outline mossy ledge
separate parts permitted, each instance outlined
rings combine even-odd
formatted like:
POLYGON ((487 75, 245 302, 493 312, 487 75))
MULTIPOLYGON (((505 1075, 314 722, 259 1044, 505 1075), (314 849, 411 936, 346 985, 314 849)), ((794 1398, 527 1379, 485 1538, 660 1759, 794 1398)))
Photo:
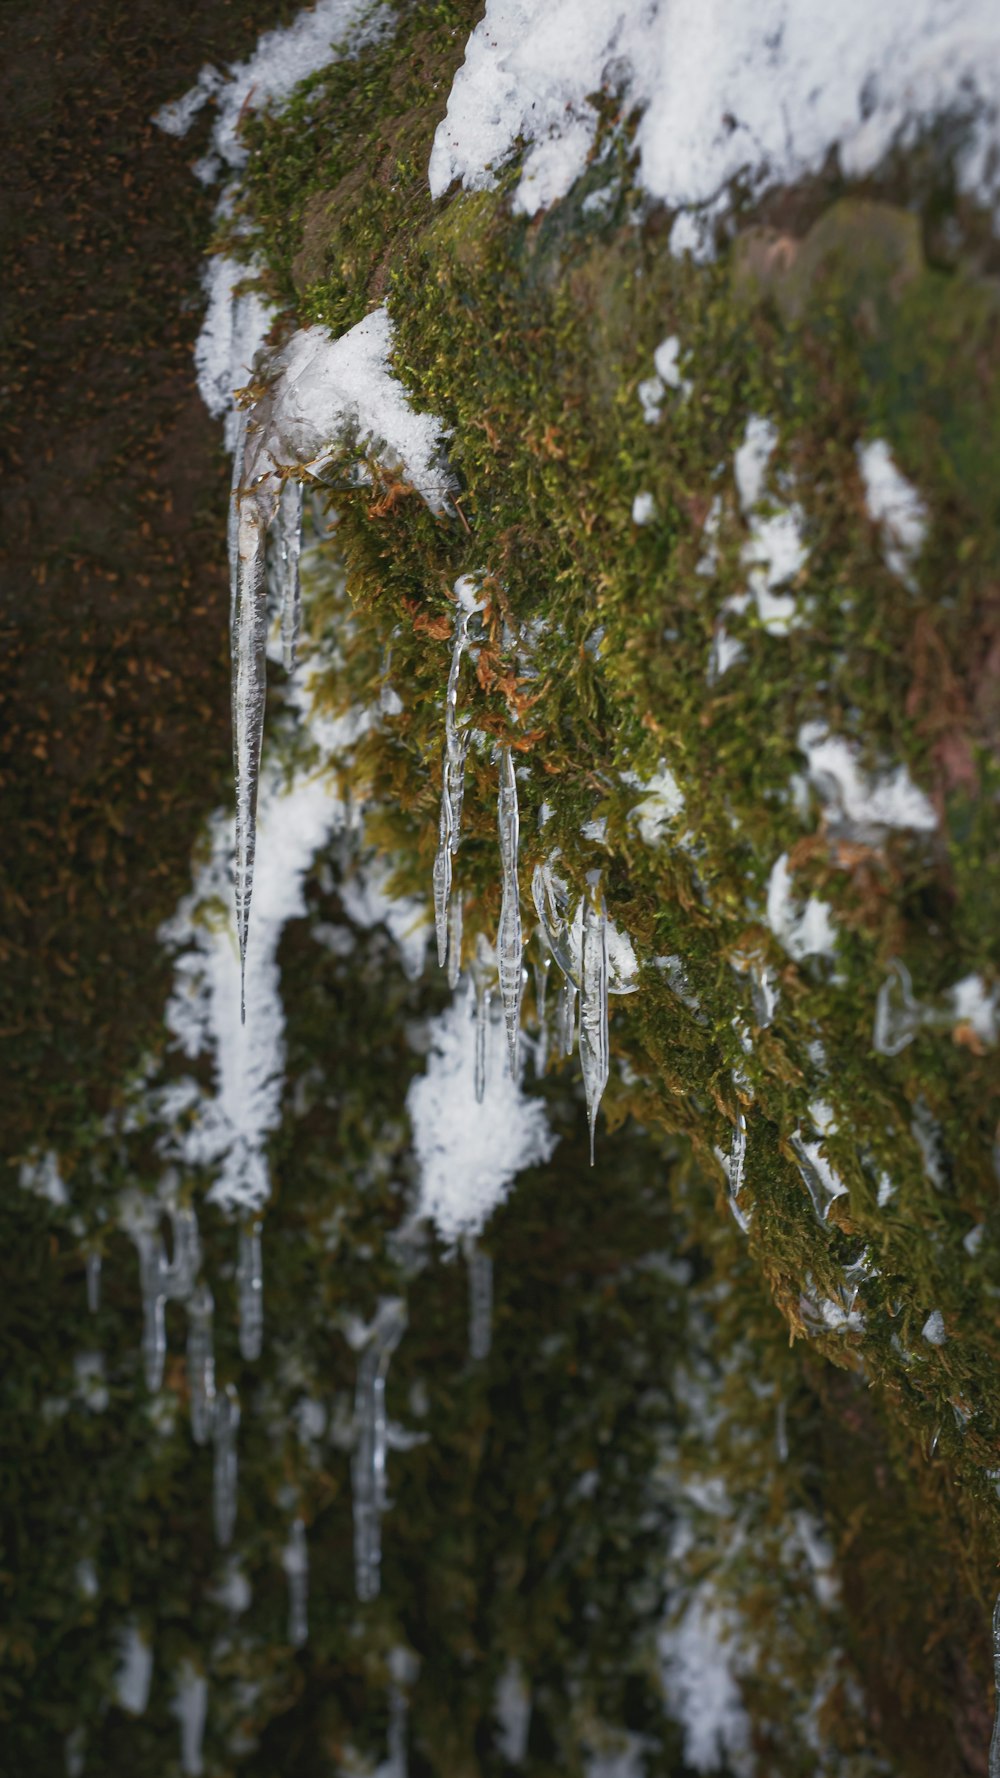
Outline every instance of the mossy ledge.
MULTIPOLYGON (((370 803, 367 837, 391 861, 398 890, 428 895, 437 828, 443 702, 458 575, 478 575, 488 596, 487 637, 459 692, 483 742, 469 756, 460 865, 467 937, 495 930, 499 905, 494 742, 518 749, 523 881, 554 849, 575 885, 599 868, 611 918, 630 933, 641 963, 639 993, 615 1004, 601 1190, 614 1194, 616 1129, 630 1119, 677 1142, 699 1190, 701 1246, 735 1254, 723 1165, 741 1111, 749 1129, 742 1208, 751 1273, 764 1280, 807 1370, 819 1354, 872 1389, 909 1502, 962 1562, 962 1590, 986 1607, 995 1588, 1000 1430, 996 1050, 960 1012, 889 1056, 873 1048, 877 993, 898 958, 928 1004, 974 973, 990 993, 996 978, 1000 675, 1000 292, 984 220, 953 200, 946 146, 929 142, 854 185, 835 173, 733 211, 710 264, 670 256, 668 216, 635 185, 632 127, 609 93, 590 168, 565 201, 530 222, 510 211, 516 162, 500 170, 496 190, 428 198, 425 173, 432 137, 477 7, 450 3, 408 7, 392 40, 314 77, 281 115, 247 119, 249 160, 230 248, 257 253, 285 326, 320 323, 340 333, 384 300, 395 323, 395 369, 417 407, 440 415, 459 492, 451 517, 437 518, 373 457, 360 487, 349 448, 323 479, 354 615, 326 656, 320 694, 331 709, 377 704, 388 678, 402 707, 367 734, 343 768, 370 803), (783 634, 748 593, 753 541, 733 465, 755 417, 774 428, 764 513, 794 505, 802 548, 783 634), (838 822, 802 751, 808 723, 846 741, 868 773, 905 771, 935 814, 934 829, 838 822), (858 450, 880 439, 918 494, 928 522, 920 551, 902 572, 867 506, 858 450), (767 903, 782 858, 798 913, 813 896, 829 910, 832 952, 781 942, 767 903), (684 804, 646 843, 635 807, 665 767, 684 804), (661 391, 654 419, 639 393, 663 339, 678 340, 681 385, 661 391), (846 1189, 816 1210, 802 1171, 807 1141, 846 1189), (722 617, 738 656, 724 673, 709 671, 722 617), (778 1002, 764 1025, 753 974, 772 981, 778 1002)), ((317 659, 338 614, 319 592, 309 614, 317 659)))

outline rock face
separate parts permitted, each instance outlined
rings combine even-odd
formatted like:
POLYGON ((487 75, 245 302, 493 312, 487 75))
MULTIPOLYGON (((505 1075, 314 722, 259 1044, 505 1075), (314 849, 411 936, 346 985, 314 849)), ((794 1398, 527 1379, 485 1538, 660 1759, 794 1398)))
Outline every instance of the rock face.
MULTIPOLYGON (((986 1769, 998 1508, 997 910, 1000 897, 1000 289, 989 185, 969 173, 985 125, 974 94, 961 118, 942 103, 890 130, 894 88, 789 160, 725 159, 751 116, 734 110, 718 143, 725 186, 678 197, 655 66, 667 13, 625 7, 617 61, 604 56, 599 7, 534 9, 420 0, 274 111, 246 109, 221 245, 244 257, 275 322, 242 395, 260 449, 248 501, 280 473, 304 487, 303 628, 308 680, 273 686, 264 749, 275 784, 256 859, 280 842, 293 788, 336 779, 339 815, 316 828, 267 954, 286 1020, 258 1126, 267 1336, 239 1346, 228 1227, 202 1050, 152 1063, 122 1110, 24 1172, 16 1242, 102 1246, 107 1436, 80 1415, 58 1352, 30 1372, 25 1461, 88 1470, 87 1536, 97 1556, 100 1637, 114 1649, 126 1616, 154 1656, 149 1718, 111 1726, 81 1637, 69 1680, 97 1749, 142 1778, 163 1768, 158 1725, 179 1672, 198 1675, 205 1768, 340 1771, 367 1764, 456 1773, 590 1771, 973 1775, 986 1769), (174 1412, 189 1387, 167 1317, 162 1392, 146 1404, 129 1368, 139 1299, 116 1278, 111 1228, 125 1179, 153 1188, 162 1169, 198 1205, 219 1393, 239 1387, 239 1494, 226 1496, 240 1588, 210 1547, 210 1464, 174 1412), (379 364, 317 416, 294 376, 304 338, 329 357, 378 321, 379 364), (434 1203, 447 1242, 474 1230, 492 1316, 469 1345, 468 1278, 414 1216, 434 1203), (444 845, 449 869, 437 911, 452 985, 413 958, 414 904, 430 910, 444 845), (377 372, 384 414, 406 412, 441 470, 437 501, 366 397, 377 372), (388 1302, 406 1326, 360 1408, 358 1354, 388 1302), (308 1615, 285 1596, 289 1527, 309 1557, 308 1615), (263 432, 286 378, 310 429, 263 432), (535 1131, 518 1163, 499 1165, 507 1105, 535 1131), (358 1603, 349 1586, 358 1523, 378 1541, 358 1603), (460 818, 441 819, 443 752, 460 818), (495 62, 506 78, 502 105, 484 107, 495 62), (580 991, 584 1077, 572 1055, 580 991)), ((55 1503, 34 1508, 52 1568, 81 1560, 55 1503)), ((222 866, 185 914, 191 933, 220 934, 222 866)), ((14 1280, 15 1324, 60 1298, 53 1262, 42 1290, 14 1280)), ((70 1731, 65 1697, 38 1690, 39 1735, 70 1731)), ((32 1584, 16 1605, 24 1644, 51 1612, 32 1584)), ((729 105, 744 102, 736 53, 713 73, 729 105)), ((788 78, 779 34, 755 107, 788 78)), ((998 48, 982 22, 983 70, 998 48)))

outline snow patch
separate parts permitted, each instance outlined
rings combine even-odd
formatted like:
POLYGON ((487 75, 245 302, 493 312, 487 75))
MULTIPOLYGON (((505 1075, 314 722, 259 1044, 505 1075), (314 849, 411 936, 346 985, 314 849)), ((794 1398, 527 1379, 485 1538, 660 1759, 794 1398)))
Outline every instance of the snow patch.
POLYGON ((856 448, 859 465, 865 486, 866 502, 869 515, 881 532, 885 564, 913 592, 917 588, 912 569, 925 541, 927 526, 926 507, 920 495, 899 469, 885 440, 877 439, 856 448))
POLYGON ((641 838, 647 846, 654 847, 660 844, 669 826, 684 809, 685 800, 673 774, 662 759, 654 773, 647 781, 631 770, 620 774, 622 783, 645 793, 642 799, 630 810, 629 819, 636 823, 641 838))
POLYGON ((922 1337, 929 1343, 937 1347, 941 1347, 946 1343, 947 1339, 943 1315, 940 1310, 934 1310, 929 1315, 922 1328, 922 1337))
POLYGON ((813 955, 834 956, 837 930, 829 905, 812 895, 802 907, 794 895, 787 853, 782 853, 774 864, 769 879, 767 894, 767 924, 789 956, 798 961, 813 955))
POLYGON ((764 0, 750 9, 740 0, 552 0, 543 8, 527 0, 487 0, 484 18, 472 33, 434 141, 428 173, 432 196, 439 199, 456 179, 467 189, 492 189, 500 167, 527 144, 513 208, 529 216, 564 197, 589 162, 598 116, 588 97, 602 89, 620 93, 622 110, 643 109, 636 139, 639 181, 651 196, 681 211, 671 233, 671 251, 705 257, 711 250, 711 222, 727 207, 726 187, 738 176, 753 191, 816 173, 834 148, 848 177, 874 170, 897 140, 911 141, 920 127, 956 110, 973 121, 957 170, 960 189, 994 205, 1000 184, 994 151, 1000 134, 994 96, 1000 82, 1000 40, 992 0, 887 0, 875 9, 863 0, 846 0, 833 14, 822 0, 764 0))
POLYGON ((661 1632, 659 1642, 665 1697, 684 1734, 684 1755, 686 1763, 700 1773, 709 1773, 728 1766, 739 1778, 749 1778, 752 1767, 749 1724, 736 1676, 735 1619, 720 1606, 707 1585, 697 1591, 678 1623, 661 1632))
POLYGON ((905 765, 901 764, 890 773, 876 776, 863 773, 859 765, 856 745, 840 737, 831 735, 822 721, 811 721, 800 726, 796 744, 808 759, 808 774, 837 827, 849 829, 853 837, 872 840, 883 830, 930 832, 938 826, 937 817, 928 797, 913 782, 905 765))
POLYGON ((453 1243, 463 1234, 477 1235, 505 1197, 518 1171, 548 1160, 556 1146, 543 1101, 527 1096, 507 1071, 506 1042, 502 1022, 487 1021, 486 1086, 481 1105, 474 1099, 476 1027, 473 996, 460 996, 432 1023, 426 1072, 411 1083, 407 1103, 421 1175, 420 1211, 433 1220, 443 1241, 453 1243))
POLYGON ((145 1711, 148 1702, 153 1668, 153 1648, 133 1618, 125 1625, 120 1638, 120 1662, 115 1681, 115 1696, 122 1709, 132 1715, 141 1716, 145 1711))

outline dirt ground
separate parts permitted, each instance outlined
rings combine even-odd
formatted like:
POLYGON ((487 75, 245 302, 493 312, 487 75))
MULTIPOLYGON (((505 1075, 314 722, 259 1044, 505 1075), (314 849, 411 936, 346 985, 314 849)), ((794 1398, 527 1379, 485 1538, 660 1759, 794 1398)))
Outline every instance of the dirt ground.
POLYGON ((164 135, 149 121, 157 107, 186 90, 206 60, 221 65, 246 56, 260 31, 298 9, 279 0, 93 0, 36 0, 31 6, 5 7, 0 32, 0 125, 4 138, 0 231, 4 272, 0 294, 0 969, 0 1154, 14 1158, 35 1142, 65 1139, 87 1110, 102 1111, 158 1022, 167 977, 154 934, 187 882, 191 848, 202 814, 227 791, 229 753, 224 528, 226 476, 219 431, 196 395, 191 355, 202 309, 198 267, 211 231, 211 199, 189 171, 209 126, 205 117, 182 143, 164 135))

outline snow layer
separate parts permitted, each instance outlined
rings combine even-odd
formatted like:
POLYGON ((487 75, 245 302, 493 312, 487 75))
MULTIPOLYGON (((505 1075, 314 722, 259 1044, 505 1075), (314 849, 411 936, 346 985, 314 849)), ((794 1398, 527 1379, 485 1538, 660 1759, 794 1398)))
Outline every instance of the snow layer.
POLYGON ((926 508, 920 495, 897 467, 886 440, 876 439, 865 445, 858 444, 857 456, 865 487, 868 513, 882 534, 885 563, 911 591, 916 589, 911 567, 923 546, 927 529, 926 508))
POLYGON ((836 939, 836 928, 829 906, 814 895, 803 905, 796 903, 787 853, 782 853, 772 868, 767 890, 767 923, 790 957, 798 961, 813 955, 833 955, 836 939))
POLYGON ((518 1171, 548 1160, 556 1146, 543 1101, 527 1096, 507 1071, 503 1023, 487 1021, 487 1058, 485 1095, 480 1105, 475 1098, 476 1027, 474 998, 461 995, 431 1026, 431 1045, 425 1074, 413 1080, 407 1101, 421 1177, 420 1212, 434 1220, 442 1239, 450 1244, 464 1234, 478 1234, 506 1195, 518 1171))
MULTIPOLYGON (((588 164, 598 117, 587 97, 602 88, 621 91, 626 106, 643 108, 637 136, 640 181, 652 196, 681 209, 725 206, 726 185, 739 174, 754 189, 818 171, 833 147, 849 176, 871 172, 897 140, 911 140, 919 127, 952 110, 975 118, 958 170, 960 187, 995 204, 1000 173, 989 157, 1000 136, 994 96, 1000 83, 1000 29, 993 0, 846 0, 833 11, 821 0, 684 0, 551 0, 542 8, 527 0, 487 0, 485 15, 472 34, 434 142, 428 173, 432 195, 439 198, 456 178, 468 189, 489 189, 521 138, 527 146, 513 207, 529 216, 564 196, 588 164)), ((704 250, 698 218, 684 218, 672 237, 673 250, 704 250)))
POLYGON ((452 482, 441 454, 442 422, 432 415, 416 413, 389 363, 394 331, 387 309, 382 305, 336 340, 319 326, 298 330, 268 367, 269 385, 249 421, 243 483, 260 506, 276 501, 280 483, 274 467, 306 465, 318 473, 336 445, 349 435, 356 450, 375 449, 390 467, 398 467, 436 513, 444 509, 452 482))
POLYGON ((239 120, 248 110, 259 110, 288 98, 300 81, 338 58, 338 49, 354 54, 389 28, 393 16, 388 7, 372 4, 370 0, 318 0, 317 4, 300 12, 289 26, 264 33, 247 61, 230 65, 225 76, 209 64, 202 69, 194 88, 156 113, 153 120, 162 130, 179 137, 186 134, 198 112, 211 97, 218 103, 211 139, 213 155, 235 171, 244 165, 248 155, 237 137, 239 120))
POLYGON ((749 1725, 735 1672, 734 1623, 716 1601, 707 1583, 695 1593, 680 1622, 662 1631, 659 1640, 665 1696, 684 1733, 684 1761, 697 1772, 709 1773, 725 1767, 744 1778, 751 1770, 749 1725))
POLYGON ((195 1119, 178 1137, 180 1154, 191 1166, 214 1166, 218 1172, 210 1196, 228 1210, 259 1210, 271 1193, 264 1150, 267 1135, 279 1122, 284 1074, 284 1017, 276 952, 286 921, 304 914, 303 882, 312 860, 342 818, 343 808, 326 781, 316 773, 298 774, 288 786, 281 763, 273 760, 262 772, 259 808, 260 849, 258 853, 254 907, 254 939, 246 972, 247 1024, 240 1021, 240 960, 231 921, 207 917, 207 910, 229 905, 231 834, 228 812, 213 819, 211 857, 198 871, 194 887, 160 937, 177 951, 174 990, 166 1011, 166 1024, 186 1056, 215 1055, 216 1094, 199 1102, 195 1119))
POLYGON ((857 838, 873 838, 886 830, 934 831, 938 818, 927 796, 913 782, 905 765, 899 765, 890 773, 876 776, 862 773, 854 744, 831 734, 820 720, 801 725, 796 743, 808 759, 808 774, 837 825, 850 830, 857 838))

